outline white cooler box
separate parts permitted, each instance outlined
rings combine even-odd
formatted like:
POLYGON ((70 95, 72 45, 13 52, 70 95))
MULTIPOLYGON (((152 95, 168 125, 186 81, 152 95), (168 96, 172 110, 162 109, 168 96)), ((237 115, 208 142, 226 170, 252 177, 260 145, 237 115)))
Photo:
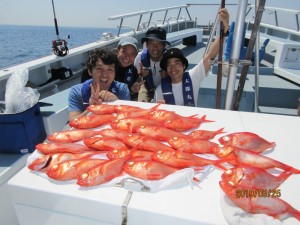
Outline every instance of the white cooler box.
MULTIPOLYGON (((124 187, 104 186, 100 185, 90 188, 79 187, 75 182, 57 182, 31 172, 26 166, 9 181, 8 185, 12 200, 15 206, 20 225, 110 225, 190 225, 223 225, 228 224, 227 220, 233 211, 227 211, 230 207, 224 203, 224 195, 219 186, 219 182, 222 171, 215 169, 204 178, 198 186, 184 185, 176 185, 154 192, 149 193, 138 190, 141 186, 128 183, 124 187)), ((208 119, 216 122, 205 123, 201 125, 201 129, 215 130, 224 127, 227 133, 243 131, 254 132, 268 140, 276 142, 276 147, 272 152, 268 152, 267 156, 299 169, 299 146, 300 120, 296 117, 280 116, 242 112, 209 109, 193 107, 185 107, 165 105, 161 105, 160 109, 167 109, 186 116, 195 114, 206 115, 208 119)), ((283 199, 300 211, 300 203, 297 192, 300 186, 300 175, 295 174, 289 177, 280 187, 283 199)), ((155 104, 137 102, 118 101, 114 104, 129 104, 151 109, 155 104)), ((295 218, 288 218, 281 223, 285 225, 293 225, 299 223, 295 218)), ((251 221, 251 225, 268 224, 260 221, 255 223, 251 221)), ((237 223, 229 223, 234 225, 237 223)))

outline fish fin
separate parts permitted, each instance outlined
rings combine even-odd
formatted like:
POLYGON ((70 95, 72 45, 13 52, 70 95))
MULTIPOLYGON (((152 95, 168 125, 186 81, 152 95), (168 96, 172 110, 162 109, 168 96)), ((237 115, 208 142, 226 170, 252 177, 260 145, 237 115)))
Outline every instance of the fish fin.
POLYGON ((133 128, 132 124, 128 122, 126 125, 127 125, 126 131, 127 131, 131 133, 132 133, 133 128))
POLYGON ((162 103, 159 103, 157 104, 153 107, 149 109, 151 112, 157 109, 161 104, 162 103))
POLYGON ((189 116, 189 118, 197 118, 198 114, 194 114, 194 115, 189 116))
POLYGON ((160 178, 161 175, 159 173, 155 174, 156 173, 150 173, 152 174, 147 174, 147 177, 151 180, 161 179, 160 178))
POLYGON ((203 115, 200 119, 200 120, 202 123, 207 122, 214 122, 216 121, 210 120, 206 120, 206 115, 203 115))
POLYGON ((291 171, 287 170, 283 171, 279 176, 278 174, 278 179, 286 180, 289 176, 293 174, 291 171))
POLYGON ((221 128, 215 131, 216 133, 217 134, 226 133, 226 131, 224 131, 224 127, 222 128, 221 128))
POLYGON ((196 178, 197 177, 193 177, 193 180, 197 182, 201 182, 200 179, 196 178))

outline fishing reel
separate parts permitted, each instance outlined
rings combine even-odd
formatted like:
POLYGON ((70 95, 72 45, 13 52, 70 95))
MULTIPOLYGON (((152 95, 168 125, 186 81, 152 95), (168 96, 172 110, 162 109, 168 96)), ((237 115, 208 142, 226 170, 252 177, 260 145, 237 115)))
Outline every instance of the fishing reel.
POLYGON ((67 41, 66 41, 62 39, 57 39, 52 41, 52 46, 54 54, 58 56, 66 56, 68 54, 69 50, 67 46, 67 41))

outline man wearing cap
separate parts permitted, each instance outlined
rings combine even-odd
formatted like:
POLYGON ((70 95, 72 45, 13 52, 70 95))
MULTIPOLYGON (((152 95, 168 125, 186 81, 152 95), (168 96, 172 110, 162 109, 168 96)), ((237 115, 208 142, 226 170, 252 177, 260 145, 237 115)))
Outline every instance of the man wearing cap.
POLYGON ((118 45, 116 53, 119 63, 116 74, 116 76, 115 80, 121 82, 125 83, 127 84, 131 94, 131 100, 135 100, 137 99, 137 95, 141 85, 144 82, 139 81, 139 76, 136 68, 134 65, 134 60, 138 53, 138 42, 135 38, 131 37, 122 37, 119 42, 118 45))
MULTIPOLYGON (((206 77, 211 66, 211 59, 214 59, 218 55, 220 40, 218 36, 207 53, 204 57, 196 66, 191 69, 187 71, 186 70, 188 66, 188 61, 180 49, 176 48, 172 48, 168 50, 164 53, 163 57, 160 63, 160 67, 167 73, 167 77, 162 80, 161 84, 156 88, 154 98, 154 102, 189 106, 196 106, 198 98, 198 93, 202 80, 206 77)), ((226 8, 224 8, 219 11, 219 17, 222 22, 224 26, 224 32, 226 35, 229 27, 229 15, 226 8)))
POLYGON ((150 27, 147 31, 145 37, 141 39, 142 44, 146 43, 146 47, 136 56, 134 64, 145 81, 145 85, 148 91, 149 97, 151 100, 153 97, 155 88, 161 83, 161 79, 163 75, 160 66, 160 62, 167 44, 170 44, 166 40, 166 32, 163 28, 159 27, 150 27))

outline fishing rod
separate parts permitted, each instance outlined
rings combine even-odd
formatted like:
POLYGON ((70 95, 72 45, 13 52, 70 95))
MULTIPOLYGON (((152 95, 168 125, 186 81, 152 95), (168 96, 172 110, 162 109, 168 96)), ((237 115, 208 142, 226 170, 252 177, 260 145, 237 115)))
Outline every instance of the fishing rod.
POLYGON ((55 28, 57 37, 55 41, 54 39, 52 42, 52 48, 55 55, 60 56, 65 56, 67 55, 69 51, 67 45, 67 41, 63 40, 65 39, 60 39, 59 34, 58 25, 55 12, 54 1, 52 0, 52 4, 54 17, 55 28))
MULTIPOLYGON (((219 37, 220 41, 218 59, 218 71, 217 78, 216 103, 216 109, 220 109, 221 96, 222 86, 222 73, 223 49, 224 31, 224 27, 222 22, 220 22, 220 32, 219 37)), ((221 3, 221 7, 219 8, 225 8, 225 0, 222 0, 221 3)))

